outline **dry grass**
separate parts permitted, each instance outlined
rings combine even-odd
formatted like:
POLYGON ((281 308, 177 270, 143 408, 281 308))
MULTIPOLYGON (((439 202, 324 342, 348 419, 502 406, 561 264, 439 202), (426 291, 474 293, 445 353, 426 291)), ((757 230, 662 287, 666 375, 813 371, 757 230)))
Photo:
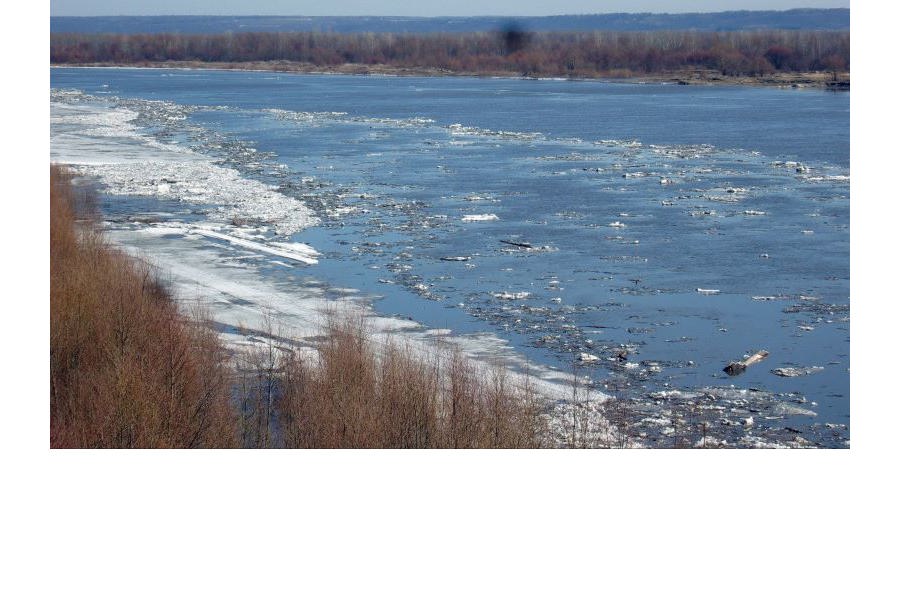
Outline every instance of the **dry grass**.
POLYGON ((485 369, 464 358, 457 350, 435 351, 427 357, 398 342, 377 343, 366 329, 362 318, 345 316, 332 318, 323 340, 312 357, 299 352, 274 351, 272 343, 255 351, 252 358, 243 364, 241 389, 250 392, 244 405, 245 441, 259 440, 278 446, 296 448, 530 448, 544 446, 546 436, 540 402, 526 383, 515 383, 504 369, 485 369), (258 431, 267 423, 270 431, 258 431))
POLYGON ((51 251, 50 369, 51 391, 50 447, 111 448, 167 448, 228 447, 236 444, 224 352, 215 334, 198 320, 183 317, 149 268, 110 248, 90 222, 80 223, 75 218, 90 212, 90 197, 72 187, 70 175, 58 167, 51 167, 50 225, 51 251))

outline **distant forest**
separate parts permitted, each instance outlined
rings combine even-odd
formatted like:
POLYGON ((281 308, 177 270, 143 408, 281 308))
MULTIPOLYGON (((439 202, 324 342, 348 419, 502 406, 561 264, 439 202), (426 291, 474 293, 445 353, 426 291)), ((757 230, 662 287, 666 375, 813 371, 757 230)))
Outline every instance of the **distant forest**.
POLYGON ((537 32, 560 31, 658 31, 663 30, 726 31, 775 29, 798 30, 850 30, 850 9, 818 9, 812 8, 780 11, 733 11, 702 13, 618 13, 521 17, 476 16, 470 17, 336 16, 110 16, 88 17, 50 17, 50 33, 197 33, 208 34, 234 32, 314 32, 337 33, 464 33, 502 30, 513 24, 519 28, 537 32))
POLYGON ((581 77, 661 73, 695 68, 710 69, 725 75, 763 75, 776 72, 827 71, 848 71, 850 66, 850 34, 846 31, 750 31, 715 33, 691 31, 544 33, 510 29, 499 32, 451 34, 396 34, 388 33, 342 34, 307 32, 281 33, 173 34, 92 34, 58 33, 51 35, 51 64, 140 64, 179 61, 226 63, 285 61, 328 68, 351 64, 411 69, 432 69, 463 73, 513 73, 528 76, 568 76, 581 77))

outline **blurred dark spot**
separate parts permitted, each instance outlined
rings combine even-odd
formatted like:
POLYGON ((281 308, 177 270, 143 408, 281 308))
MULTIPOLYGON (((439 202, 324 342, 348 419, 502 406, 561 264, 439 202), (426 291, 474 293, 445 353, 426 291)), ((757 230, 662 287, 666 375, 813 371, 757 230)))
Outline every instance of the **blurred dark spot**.
POLYGON ((532 34, 524 29, 515 21, 510 21, 503 25, 499 32, 504 48, 505 54, 511 54, 519 51, 528 46, 532 38, 532 34))

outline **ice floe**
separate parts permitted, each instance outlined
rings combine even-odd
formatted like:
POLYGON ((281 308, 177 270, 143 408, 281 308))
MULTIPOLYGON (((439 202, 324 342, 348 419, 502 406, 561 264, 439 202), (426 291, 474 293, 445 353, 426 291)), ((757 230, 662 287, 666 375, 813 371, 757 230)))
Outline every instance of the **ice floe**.
POLYGON ((98 179, 109 194, 127 196, 155 196, 211 206, 210 212, 224 222, 235 220, 267 223, 280 235, 289 235, 318 223, 318 218, 301 200, 284 195, 270 185, 245 177, 235 169, 217 165, 210 158, 175 144, 162 143, 141 132, 134 123, 138 113, 126 108, 111 108, 98 103, 75 105, 51 101, 51 161, 70 164, 78 174, 98 179), (85 123, 93 126, 85 129, 85 123))
POLYGON ((516 140, 535 140, 544 138, 543 134, 537 133, 517 132, 513 131, 493 130, 472 126, 468 126, 458 123, 454 123, 447 127, 451 135, 456 136, 474 136, 516 140))
POLYGON ((492 292, 492 296, 499 299, 504 300, 512 300, 525 299, 530 297, 532 293, 523 291, 521 292, 492 292))
POLYGON ((464 222, 472 222, 491 221, 495 221, 500 219, 496 214, 491 213, 489 214, 467 214, 462 216, 461 220, 464 222))
POLYGON ((782 367, 773 369, 771 373, 783 377, 796 377, 808 375, 820 372, 824 370, 824 367, 816 366, 811 367, 782 367))
POLYGON ((322 125, 335 122, 361 123, 371 125, 384 125, 398 127, 421 127, 431 125, 435 123, 433 119, 422 117, 399 118, 375 117, 360 115, 351 115, 347 112, 329 111, 310 112, 302 111, 294 111, 272 108, 263 110, 280 120, 292 121, 312 126, 322 125))

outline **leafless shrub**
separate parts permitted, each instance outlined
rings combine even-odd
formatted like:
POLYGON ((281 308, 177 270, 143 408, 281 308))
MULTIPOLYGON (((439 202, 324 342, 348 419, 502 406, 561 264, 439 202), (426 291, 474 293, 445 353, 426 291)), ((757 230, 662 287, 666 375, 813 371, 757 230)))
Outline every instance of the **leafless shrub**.
POLYGON ((227 371, 223 367, 224 351, 214 333, 195 320, 179 313, 148 265, 136 261, 109 247, 90 222, 76 223, 76 207, 87 200, 71 185, 71 176, 58 167, 51 167, 50 225, 51 229, 51 270, 50 353, 51 407, 50 442, 52 447, 184 448, 199 447, 228 447, 234 445, 233 417, 229 403, 227 371))
POLYGON ((333 318, 314 359, 304 358, 298 353, 286 355, 278 368, 281 383, 276 404, 283 445, 289 447, 364 448, 510 448, 539 446, 542 442, 538 400, 530 389, 513 385, 507 372, 499 368, 486 372, 454 350, 426 355, 394 340, 377 343, 366 329, 361 317, 333 318))
POLYGON ((52 447, 114 448, 275 447, 318 448, 527 448, 543 446, 547 437, 541 402, 528 378, 513 374, 499 366, 484 366, 467 359, 458 349, 425 351, 394 340, 375 339, 361 315, 332 311, 315 352, 305 352, 281 335, 270 317, 253 348, 229 355, 202 309, 182 314, 150 265, 111 248, 89 220, 77 223, 77 206, 89 206, 90 197, 80 197, 66 170, 51 166, 50 442, 52 447))

